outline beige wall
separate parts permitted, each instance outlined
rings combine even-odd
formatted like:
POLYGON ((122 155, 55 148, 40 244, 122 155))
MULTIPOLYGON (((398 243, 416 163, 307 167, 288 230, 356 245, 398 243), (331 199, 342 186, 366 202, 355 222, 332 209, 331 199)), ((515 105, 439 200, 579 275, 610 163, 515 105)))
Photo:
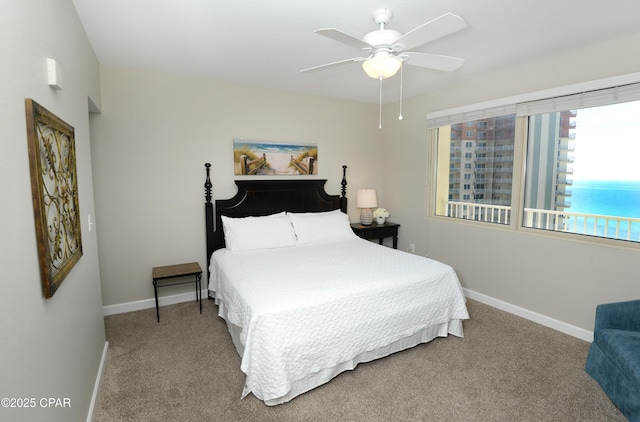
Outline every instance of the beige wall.
POLYGON ((529 66, 496 72, 404 102, 402 123, 396 120, 397 105, 386 106, 382 132, 377 129, 377 106, 368 105, 144 71, 106 67, 100 69, 70 0, 1 0, 0 31, 4 65, 0 69, 4 83, 0 104, 0 166, 3 198, 0 202, 0 257, 3 293, 0 297, 0 357, 0 392, 2 397, 69 397, 73 406, 66 409, 2 409, 3 418, 14 420, 84 420, 87 414, 105 340, 101 306, 151 298, 150 268, 155 265, 194 259, 204 265, 202 163, 213 162, 214 198, 229 197, 234 191, 231 163, 231 139, 236 138, 320 143, 320 178, 328 178, 327 191, 338 194, 341 164, 349 165, 350 216, 357 221, 353 198, 357 188, 378 188, 381 204, 391 211, 393 220, 401 223, 400 246, 405 250, 413 242, 418 251, 453 265, 467 288, 586 329, 592 329, 594 304, 640 297, 638 251, 439 220, 425 218, 427 198, 425 186, 428 172, 425 115, 429 112, 569 84, 639 71, 640 59, 631 53, 640 43, 639 34, 529 66), (75 127, 84 255, 52 299, 42 298, 31 199, 23 99, 31 97, 75 127), (45 58, 53 57, 62 65, 63 89, 55 92, 47 86, 45 58), (91 143, 89 139, 88 97, 104 112, 91 118, 91 143), (97 231, 87 232, 86 216, 96 213, 97 231), (494 270, 495 254, 507 264, 498 271, 494 270))
MULTIPOLYGON (((585 330, 592 330, 594 308, 597 303, 640 296, 637 285, 629 281, 637 269, 637 251, 537 236, 523 232, 507 232, 426 217, 428 197, 426 183, 431 170, 427 162, 426 114, 434 111, 638 71, 638 57, 628 54, 640 42, 640 34, 525 66, 493 72, 426 95, 404 100, 402 121, 397 121, 398 103, 385 106, 382 131, 377 129, 377 105, 368 105, 183 76, 106 66, 101 67, 102 113, 91 119, 93 163, 104 305, 114 305, 153 298, 150 276, 151 266, 197 259, 203 267, 205 262, 202 214, 204 161, 213 162, 214 198, 227 198, 235 192, 231 160, 233 138, 320 143, 320 178, 328 178, 327 191, 338 194, 341 164, 349 165, 350 218, 358 220, 353 200, 356 189, 365 187, 378 189, 379 203, 392 213, 391 220, 401 223, 400 248, 406 250, 412 242, 418 254, 427 254, 452 265, 458 272, 464 287, 585 330), (496 251, 505 254, 499 259, 510 263, 499 271, 493 267, 496 251), (607 277, 614 267, 619 277, 607 277)), ((161 291, 166 295, 190 290, 189 285, 161 291)))
POLYGON ((586 330, 592 331, 595 305, 604 302, 640 298, 640 283, 636 280, 640 269, 640 252, 636 249, 624 249, 539 236, 530 233, 499 230, 495 228, 425 217, 427 208, 426 180, 430 180, 432 169, 426 164, 427 146, 426 113, 567 85, 640 71, 640 57, 628 53, 640 45, 640 34, 631 36, 529 65, 499 71, 459 83, 430 94, 409 99, 403 105, 403 122, 397 122, 397 104, 385 108, 387 125, 382 129, 385 139, 384 156, 392 170, 383 181, 383 193, 394 206, 389 210, 402 225, 400 232, 400 248, 407 250, 409 242, 416 244, 416 253, 425 254, 452 265, 459 274, 463 287, 586 330))
MULTIPOLYGON (((291 142, 316 142, 319 146, 319 178, 327 178, 326 191, 339 195, 343 164, 347 164, 348 194, 353 198, 359 188, 376 188, 381 185, 381 135, 377 125, 378 114, 376 106, 169 74, 105 66, 101 67, 102 113, 93 116, 91 122, 93 164, 104 306, 153 298, 150 269, 154 266, 198 260, 204 270, 206 264, 204 226, 204 162, 212 162, 213 199, 230 197, 237 191, 234 184, 232 142, 234 138, 291 142)), ((162 289, 161 295, 170 295, 191 290, 192 284, 162 289)), ((353 221, 359 218, 352 199, 348 209, 353 221)))
POLYGON ((2 198, 0 202, 0 283, 2 290, 0 297, 0 397, 36 398, 36 409, 0 409, 0 419, 15 421, 79 421, 87 418, 105 342, 97 247, 96 232, 88 232, 86 215, 94 213, 89 127, 88 96, 99 106, 99 66, 70 0, 0 0, 0 44, 2 52, 0 108, 0 178, 2 185, 2 198), (43 299, 35 233, 26 137, 25 98, 32 98, 75 128, 79 196, 84 254, 51 299, 43 299), (62 90, 54 91, 48 87, 46 61, 49 57, 57 59, 62 71, 62 90), (46 409, 39 406, 39 399, 49 397, 70 399, 71 408, 46 409))

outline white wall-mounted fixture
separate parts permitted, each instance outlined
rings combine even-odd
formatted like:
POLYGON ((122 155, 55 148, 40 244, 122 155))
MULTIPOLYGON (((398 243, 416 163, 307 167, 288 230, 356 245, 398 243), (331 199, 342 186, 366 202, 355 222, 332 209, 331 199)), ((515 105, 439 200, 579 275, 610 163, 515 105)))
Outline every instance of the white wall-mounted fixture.
POLYGON ((48 83, 51 88, 57 90, 62 90, 61 77, 61 70, 59 65, 56 60, 51 58, 47 58, 47 65, 48 83))
POLYGON ((370 208, 377 207, 377 200, 376 191, 371 189, 367 189, 363 190, 359 190, 357 193, 356 202, 356 207, 361 208, 360 221, 362 225, 371 225, 373 218, 373 214, 370 208))

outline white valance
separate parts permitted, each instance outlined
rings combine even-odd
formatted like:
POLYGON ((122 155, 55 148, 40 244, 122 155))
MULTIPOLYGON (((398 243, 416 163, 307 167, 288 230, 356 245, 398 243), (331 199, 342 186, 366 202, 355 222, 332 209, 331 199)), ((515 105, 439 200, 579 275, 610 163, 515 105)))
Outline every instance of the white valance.
POLYGON ((431 129, 443 126, 451 125, 456 123, 460 123, 479 120, 481 119, 516 113, 516 104, 507 104, 502 106, 474 109, 451 115, 445 115, 438 117, 427 119, 428 128, 431 129))
POLYGON ((533 101, 525 102, 517 104, 517 116, 525 116, 559 111, 574 110, 584 108, 595 107, 626 102, 640 100, 640 83, 634 83, 625 85, 574 94, 566 95, 533 101))
POLYGON ((519 116, 523 116, 548 112, 570 110, 640 100, 640 72, 610 78, 582 83, 506 98, 434 112, 427 114, 427 128, 432 129, 448 125, 515 113, 519 116))

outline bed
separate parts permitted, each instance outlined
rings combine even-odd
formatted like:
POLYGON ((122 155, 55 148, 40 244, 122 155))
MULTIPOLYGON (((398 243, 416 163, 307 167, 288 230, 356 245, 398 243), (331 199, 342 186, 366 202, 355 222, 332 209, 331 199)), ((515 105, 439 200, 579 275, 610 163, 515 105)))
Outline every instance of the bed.
POLYGON ((383 246, 358 238, 351 229, 346 211, 346 166, 343 166, 341 195, 329 195, 324 188, 326 180, 235 180, 239 190, 233 198, 212 201, 212 185, 207 162, 205 186, 209 296, 218 305, 218 315, 225 320, 235 347, 241 358, 241 369, 246 375, 242 397, 252 394, 268 405, 278 405, 328 382, 339 373, 353 369, 358 365, 450 334, 463 337, 462 321, 469 318, 461 287, 454 270, 443 263, 383 246))

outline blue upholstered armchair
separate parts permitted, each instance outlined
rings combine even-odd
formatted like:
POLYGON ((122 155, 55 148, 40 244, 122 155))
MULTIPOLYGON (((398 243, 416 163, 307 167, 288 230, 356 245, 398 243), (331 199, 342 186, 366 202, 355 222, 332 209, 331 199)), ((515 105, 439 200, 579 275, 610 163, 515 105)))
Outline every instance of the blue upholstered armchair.
POLYGON ((640 300, 597 305, 596 312, 594 334, 594 340, 590 348, 586 364, 586 372, 596 380, 611 400, 630 421, 640 421, 640 300))

